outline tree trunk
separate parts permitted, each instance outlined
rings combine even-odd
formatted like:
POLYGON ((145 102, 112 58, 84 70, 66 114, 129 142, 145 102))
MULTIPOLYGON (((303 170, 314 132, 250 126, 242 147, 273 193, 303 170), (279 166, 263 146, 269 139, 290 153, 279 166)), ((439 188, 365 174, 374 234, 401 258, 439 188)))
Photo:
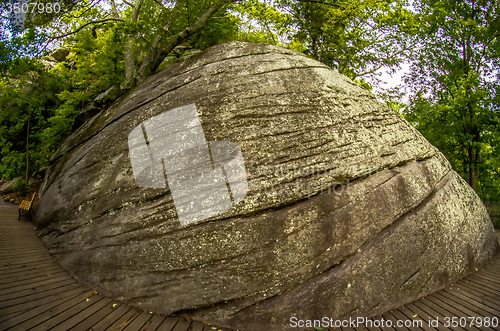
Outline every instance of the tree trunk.
POLYGON ((205 25, 215 12, 228 3, 233 1, 224 0, 226 1, 220 1, 209 8, 192 24, 168 40, 164 37, 159 43, 157 48, 150 49, 139 66, 135 75, 138 84, 140 83, 153 74, 164 59, 173 49, 188 38, 196 33, 205 25))
POLYGON ((476 161, 474 146, 471 144, 468 151, 469 157, 469 170, 468 168, 469 176, 469 183, 472 188, 476 191, 477 183, 477 177, 478 179, 477 172, 477 159, 476 161))

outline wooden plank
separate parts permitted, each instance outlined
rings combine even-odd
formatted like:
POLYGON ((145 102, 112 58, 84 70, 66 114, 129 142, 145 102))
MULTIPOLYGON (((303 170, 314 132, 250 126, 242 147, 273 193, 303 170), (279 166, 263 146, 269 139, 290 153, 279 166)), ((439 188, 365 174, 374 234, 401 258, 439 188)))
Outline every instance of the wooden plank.
POLYGON ((479 302, 472 303, 467 300, 462 300, 456 295, 454 296, 442 291, 439 292, 434 294, 437 295, 435 296, 441 295, 445 296, 450 299, 454 301, 459 305, 465 306, 466 307, 472 311, 476 312, 477 313, 473 316, 476 317, 481 317, 481 316, 485 317, 487 316, 489 317, 500 316, 487 311, 482 308, 482 304, 478 303, 479 302))
POLYGON ((11 283, 11 287, 0 290, 0 295, 2 296, 11 293, 21 291, 28 289, 33 288, 33 284, 35 281, 37 285, 45 285, 66 280, 73 278, 67 274, 58 274, 55 275, 40 277, 35 280, 31 282, 29 280, 25 281, 21 281, 17 283, 11 283))
POLYGON ((421 318, 425 321, 427 321, 427 325, 433 329, 436 330, 447 330, 449 331, 449 329, 444 327, 444 326, 439 323, 437 326, 438 327, 430 326, 430 324, 429 324, 431 320, 435 320, 437 318, 431 314, 430 314, 416 306, 412 303, 408 303, 404 306, 407 308, 412 312, 421 318))
POLYGON ((497 284, 499 280, 498 274, 499 272, 494 268, 490 268, 492 269, 481 270, 477 272, 475 272, 468 276, 466 277, 470 277, 474 276, 482 278, 485 277, 489 277, 493 279, 497 284))
POLYGON ((415 313, 405 306, 400 306, 397 310, 406 317, 411 320, 415 320, 422 321, 421 324, 421 328, 422 330, 431 331, 436 330, 436 329, 429 326, 429 318, 425 319, 421 316, 416 313, 415 313))
POLYGON ((89 329, 90 330, 105 330, 109 327, 125 314, 132 309, 131 308, 131 307, 125 304, 119 304, 113 309, 111 313, 103 318, 89 329))
POLYGON ((497 292, 498 287, 493 286, 489 283, 488 283, 483 280, 475 278, 469 277, 465 279, 467 280, 466 284, 471 283, 475 285, 476 286, 478 286, 488 290, 491 291, 497 292))
POLYGON ((462 283, 458 286, 457 290, 462 291, 466 291, 470 293, 477 293, 477 294, 480 298, 484 298, 497 304, 498 305, 500 305, 500 292, 494 293, 492 291, 484 290, 484 288, 477 287, 469 284, 463 283, 462 283))
POLYGON ((189 329, 187 330, 192 331, 203 331, 205 324, 199 321, 194 321, 194 319, 189 329))
POLYGON ((47 296, 47 297, 19 305, 14 306, 0 309, 0 315, 7 314, 20 310, 29 309, 35 308, 44 304, 59 300, 61 298, 65 298, 73 296, 78 293, 81 293, 81 288, 76 288, 76 289, 55 295, 51 296, 47 296))
POLYGON ((21 266, 9 267, 0 272, 0 275, 7 275, 15 273, 19 273, 20 274, 24 272, 25 271, 30 270, 34 268, 37 268, 49 266, 56 266, 60 265, 56 262, 50 261, 51 262, 43 261, 39 261, 39 262, 27 264, 21 266))
POLYGON ((79 302, 92 295, 92 291, 85 291, 68 298, 59 299, 29 310, 18 316, 8 321, 4 324, 0 324, 0 329, 4 330, 9 327, 16 326, 16 330, 27 330, 34 327, 50 318, 67 309, 67 308, 79 302))
MULTIPOLYGON (((379 327, 374 326, 373 320, 370 318, 365 318, 365 322, 363 324, 364 328, 363 330, 375 331, 379 331, 382 329, 379 327)), ((358 329, 357 327, 356 329, 358 329)))
POLYGON ((409 330, 405 327, 399 328, 396 328, 398 319, 390 313, 394 310, 387 312, 381 315, 385 320, 390 320, 393 326, 398 330, 409 330))
POLYGON ((431 308, 445 317, 450 317, 452 316, 463 317, 465 313, 457 309, 452 306, 447 304, 443 301, 437 299, 431 295, 429 295, 425 297, 420 299, 419 301, 431 308))
POLYGON ((4 265, 7 261, 8 264, 13 262, 18 264, 24 261, 29 260, 33 260, 38 257, 42 257, 46 258, 46 257, 54 259, 47 250, 41 250, 41 247, 38 247, 24 251, 19 251, 13 247, 9 249, 9 252, 4 252, 0 253, 0 259, 4 265))
MULTIPOLYGON (((445 317, 451 318, 454 315, 449 311, 440 306, 437 305, 425 297, 419 300, 420 303, 428 307, 436 312, 437 312, 439 319, 440 323, 444 323, 445 321, 445 317)), ((465 330, 465 329, 459 326, 455 328, 453 329, 455 330, 465 330)), ((460 317, 462 316, 457 316, 460 317)))
MULTIPOLYGON (((462 305, 438 293, 434 293, 431 297, 427 295, 427 298, 431 299, 435 300, 439 300, 461 311, 465 314, 464 317, 477 316, 477 313, 462 305)), ((482 330, 489 330, 488 328, 478 327, 482 330)), ((449 316, 452 317, 454 316, 449 316)))
MULTIPOLYGON (((2 267, 21 265, 32 262, 44 260, 51 260, 54 258, 47 253, 49 252, 31 252, 31 253, 11 255, 12 256, 1 257, 0 261, 2 261, 2 267)), ((37 249, 40 251, 42 248, 37 249)))
MULTIPOLYGON (((390 314, 391 314, 398 320, 403 322, 407 320, 412 320, 408 318, 403 314, 403 313, 398 310, 399 308, 398 306, 398 309, 393 309, 390 314)), ((403 326, 405 327, 398 327, 398 329, 408 329, 412 330, 411 329, 410 327, 403 326)))
POLYGON ((67 309, 52 317, 43 322, 36 327, 37 331, 45 331, 54 328, 74 316, 83 311, 87 308, 99 302, 102 298, 102 296, 92 294, 90 297, 83 300, 70 307, 67 307, 67 309))
POLYGON ((6 260, 2 260, 2 265, 0 268, 0 270, 4 270, 13 267, 21 267, 24 265, 34 262, 40 262, 44 261, 48 262, 51 261, 55 261, 55 260, 52 256, 43 254, 45 255, 38 257, 29 257, 20 259, 6 260))
POLYGON ((125 327, 138 316, 140 315, 141 311, 136 308, 133 308, 128 311, 111 325, 106 331, 117 331, 121 330, 125 327))
POLYGON ((56 261, 52 256, 44 254, 43 255, 39 255, 33 254, 33 255, 22 257, 18 256, 14 257, 4 258, 1 260, 2 262, 1 270, 5 270, 9 268, 20 267, 26 266, 32 263, 39 262, 43 261, 48 263, 51 262, 56 261))
MULTIPOLYGON (((0 241, 3 247, 16 247, 22 249, 32 246, 42 246, 43 242, 40 239, 36 240, 32 240, 39 237, 34 233, 35 231, 31 228, 22 228, 24 229, 16 228, 1 228, 2 232, 7 236, 1 238, 0 241), (19 232, 27 233, 22 236, 18 235, 18 231, 19 232), (20 243, 25 245, 19 245, 20 243), (28 232, 33 232, 29 234, 28 232)), ((6 249, 1 249, 4 251, 6 249)))
POLYGON ((489 275, 487 274, 489 273, 476 273, 470 276, 473 277, 477 277, 482 279, 490 283, 496 287, 500 286, 500 280, 493 276, 489 275))
POLYGON ((0 317, 0 323, 15 317, 25 312, 27 310, 22 310, 24 311, 13 312, 15 313, 8 314, 1 316, 0 317))
POLYGON ((19 273, 15 276, 12 276, 10 280, 2 282, 1 283, 2 286, 5 285, 3 288, 8 288, 10 283, 12 287, 12 285, 23 284, 27 284, 36 282, 40 279, 46 279, 46 277, 58 275, 67 275, 67 272, 63 270, 59 269, 59 270, 56 269, 52 272, 43 272, 30 275, 24 275, 23 273, 19 273))
POLYGON ((498 284, 500 283, 500 279, 499 277, 500 271, 492 270, 484 270, 480 277, 483 277, 494 280, 495 283, 498 284))
MULTIPOLYGON (((452 291, 446 288, 445 287, 444 291, 453 295, 457 292, 457 295, 470 302, 472 300, 486 307, 488 307, 488 312, 489 310, 492 314, 496 314, 496 316, 500 316, 500 306, 496 305, 488 300, 483 299, 479 297, 475 294, 471 294, 465 291, 461 290, 456 290, 452 291)), ((482 309, 486 310, 485 308, 482 309)))
MULTIPOLYGON (((354 327, 355 331, 368 331, 368 328, 366 326, 362 325, 360 326, 356 325, 355 329, 354 327)), ((373 331, 375 331, 374 329, 373 331)))
MULTIPOLYGON (((454 318, 452 317, 459 317, 457 318, 472 316, 467 314, 467 312, 473 313, 465 307, 460 306, 462 305, 457 305, 452 301, 432 295, 424 297, 428 300, 434 303, 434 304, 443 308, 450 312, 450 315, 444 317, 454 318)), ((476 326, 467 327, 467 330, 481 330, 481 328, 477 328, 476 326)))
POLYGON ((396 328, 386 326, 386 322, 384 318, 383 317, 379 315, 380 316, 375 316, 371 317, 372 322, 373 320, 374 322, 374 325, 379 325, 381 330, 386 331, 394 331, 395 329, 396 328), (376 323, 375 322, 375 321, 378 321, 378 324, 376 323))
POLYGON ((16 272, 8 274, 0 275, 0 285, 7 281, 11 280, 13 278, 17 278, 18 280, 27 279, 31 279, 37 276, 35 275, 41 276, 45 274, 52 274, 62 269, 60 266, 51 265, 40 267, 39 268, 33 267, 23 271, 22 273, 16 272))
POLYGON ((64 270, 55 260, 51 261, 41 259, 31 263, 27 263, 20 265, 7 265, 4 270, 0 271, 0 275, 2 276, 6 276, 10 274, 16 273, 16 272, 20 274, 27 271, 31 270, 34 268, 51 267, 58 266, 63 270, 64 270))
MULTIPOLYGON (((1 242, 0 257, 6 257, 26 254, 26 253, 30 252, 39 254, 52 255, 46 250, 40 250, 41 247, 45 247, 43 243, 36 236, 22 237, 16 237, 15 232, 9 234, 8 231, 3 231, 3 235, 8 236, 16 243, 1 242)), ((17 229, 14 231, 25 231, 30 232, 34 230, 28 229, 23 229, 21 230, 17 229)))
POLYGON ((180 317, 175 316, 170 316, 165 319, 162 324, 158 327, 156 331, 170 331, 174 328, 178 321, 179 321, 180 317))
MULTIPOLYGON (((14 306, 24 303, 33 301, 42 298, 44 298, 50 295, 54 295, 65 292, 75 288, 70 284, 68 285, 61 285, 55 288, 44 292, 36 293, 29 295, 18 297, 13 298, 9 300, 5 300, 0 302, 0 309, 3 308, 14 306)), ((60 283, 55 283, 58 284, 60 283)))
MULTIPOLYGON (((41 243, 35 243, 32 241, 40 239, 30 238, 18 238, 15 243, 12 244, 0 241, 0 257, 2 258, 11 256, 19 254, 20 255, 25 255, 31 253, 44 253, 47 255, 51 254, 46 250, 41 249, 46 247, 41 243)), ((7 233, 3 232, 3 235, 8 236, 10 235, 7 233)))
MULTIPOLYGON (((488 273, 492 274, 497 275, 500 273, 500 263, 497 263, 499 262, 495 260, 495 262, 498 264, 488 266, 488 267, 485 271, 488 273)), ((498 256, 497 259, 498 261, 498 256)))
POLYGON ((42 265, 40 266, 49 264, 53 262, 57 263, 55 259, 49 258, 43 258, 45 259, 36 260, 29 263, 14 264, 6 262, 1 262, 0 267, 0 274, 2 274, 11 270, 22 270, 22 268, 26 268, 31 266, 42 265))
POLYGON ((79 327, 79 323, 100 310, 102 308, 109 304, 113 301, 111 298, 107 298, 99 295, 99 300, 95 302, 83 310, 79 308, 74 310, 79 313, 74 315, 70 318, 50 330, 55 331, 66 331, 71 329, 74 327, 78 329, 85 329, 79 327))
MULTIPOLYGON (((437 319, 435 317, 439 318, 439 314, 424 305, 421 304, 419 300, 418 300, 411 303, 404 305, 409 309, 415 313, 416 313, 423 319, 428 321, 437 319)), ((441 316, 440 322, 439 322, 437 327, 434 327, 438 330, 443 331, 449 331, 449 329, 443 326, 442 323, 443 320, 441 316)))
POLYGON ((489 286, 491 285, 487 282, 485 287, 485 282, 475 277, 474 278, 470 277, 466 278, 458 281, 459 284, 470 284, 476 287, 484 288, 484 289, 492 292, 493 293, 499 293, 500 291, 500 287, 494 286, 489 286))
POLYGON ((488 306, 488 302, 480 302, 471 298, 466 297, 465 299, 461 298, 458 294, 454 296, 448 293, 442 292, 441 295, 446 296, 453 301, 457 302, 457 305, 465 306, 472 311, 476 312, 475 316, 490 316, 488 317, 500 316, 495 310, 488 306))
POLYGON ((99 322, 114 311, 121 303, 114 301, 110 298, 110 302, 106 304, 101 308, 90 315, 76 326, 77 329, 82 330, 88 330, 90 329, 99 322), (116 304, 115 308, 112 304, 116 304))
POLYGON ((143 327, 144 327, 148 324, 150 320, 153 315, 152 313, 142 312, 140 312, 142 313, 138 316, 129 324, 122 330, 127 331, 134 331, 139 330, 143 327))
POLYGON ((180 317, 179 321, 177 323, 173 329, 172 331, 187 331, 190 325, 191 325, 191 321, 190 320, 186 320, 184 317, 180 317))
POLYGON ((54 274, 62 272, 67 272, 62 268, 58 265, 53 265, 47 264, 43 267, 35 266, 30 268, 26 268, 22 270, 13 270, 7 274, 2 275, 2 281, 0 281, 2 285, 19 281, 27 279, 33 279, 39 277, 45 276, 48 274, 54 274))
POLYGON ((6 235, 0 239, 0 243, 3 251, 8 251, 4 248, 12 248, 12 247, 20 249, 25 249, 31 247, 42 247, 43 243, 40 239, 34 241, 34 238, 38 238, 34 232, 31 228, 26 229, 10 228, 4 228, 0 230, 6 235), (34 233, 22 236, 17 235, 18 231, 27 232, 32 232, 34 233))
POLYGON ((484 269, 486 269, 495 268, 500 269, 500 263, 496 260, 498 259, 494 259, 494 260, 485 266, 484 269))
MULTIPOLYGON (((42 252, 46 254, 46 255, 50 255, 51 254, 46 251, 40 251, 40 248, 44 247, 43 245, 39 244, 24 245, 20 247, 18 242, 16 242, 16 245, 9 245, 5 243, 0 243, 2 248, 1 247, 0 254, 0 260, 5 257, 8 257, 13 255, 14 254, 18 254, 22 255, 31 254, 35 252, 41 253, 42 252)), ((7 235, 9 234, 3 233, 3 235, 7 235)))
POLYGON ((149 319, 149 321, 139 330, 142 331, 154 331, 158 328, 160 324, 162 324, 166 317, 161 315, 155 314, 149 319))
POLYGON ((42 286, 37 286, 27 290, 18 292, 11 293, 4 296, 0 296, 0 303, 5 300, 10 300, 8 299, 20 297, 43 292, 63 286, 68 285, 76 286, 77 285, 81 286, 73 279, 74 280, 69 280, 61 282, 46 285, 42 286))
MULTIPOLYGON (((31 244, 19 245, 19 239, 14 246, 6 243, 2 243, 2 248, 0 251, 0 258, 3 258, 13 256, 19 256, 17 255, 24 256, 30 254, 42 254, 50 256, 50 253, 46 250, 40 250, 41 247, 45 247, 40 244, 36 243, 37 244, 31 244)), ((3 235, 10 235, 4 232, 3 235)))

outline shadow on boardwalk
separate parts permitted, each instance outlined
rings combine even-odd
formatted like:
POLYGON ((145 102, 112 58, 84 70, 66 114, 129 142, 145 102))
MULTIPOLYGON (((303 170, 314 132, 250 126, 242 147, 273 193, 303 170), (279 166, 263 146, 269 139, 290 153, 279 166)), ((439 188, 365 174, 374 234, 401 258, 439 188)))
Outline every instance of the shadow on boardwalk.
MULTIPOLYGON (((79 283, 65 271, 47 250, 41 240, 36 236, 33 225, 26 216, 17 221, 17 206, 0 201, 0 330, 128 330, 199 331, 230 330, 175 316, 167 317, 147 312, 103 296, 90 290, 79 283)), ((449 330, 444 326, 445 318, 465 317, 467 326, 450 328, 454 330, 500 330, 500 326, 479 326, 478 320, 471 325, 472 317, 480 318, 482 322, 487 317, 500 319, 500 257, 486 267, 438 292, 369 320, 367 324, 354 328, 358 330, 449 330), (391 321, 392 327, 376 327, 382 319, 391 321), (398 320, 409 326, 421 322, 422 327, 397 327, 398 320), (439 317, 439 327, 428 326, 429 319, 434 320, 439 317)), ((355 330, 350 327, 341 327, 336 330, 355 330)), ((248 330, 254 330, 249 325, 248 330)))

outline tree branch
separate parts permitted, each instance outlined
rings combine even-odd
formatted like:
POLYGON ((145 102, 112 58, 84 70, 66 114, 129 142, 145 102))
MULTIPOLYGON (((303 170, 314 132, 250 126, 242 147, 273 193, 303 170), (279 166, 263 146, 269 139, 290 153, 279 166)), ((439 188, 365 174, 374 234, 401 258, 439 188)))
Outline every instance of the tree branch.
POLYGON ((162 9, 166 9, 165 5, 160 1, 158 0, 152 0, 160 6, 164 8, 162 9))
POLYGON ((76 33, 78 32, 87 26, 93 24, 97 24, 106 22, 111 21, 124 21, 123 19, 115 18, 107 18, 109 19, 105 19, 96 21, 89 22, 85 24, 84 24, 75 30, 70 32, 63 35, 52 37, 52 40, 59 39, 63 38, 76 33))
POLYGON ((299 2, 308 3, 314 3, 321 4, 338 8, 345 9, 342 6, 335 4, 328 3, 323 1, 324 0, 299 0, 299 2))
POLYGON ((384 63, 382 64, 377 67, 373 69, 357 75, 356 74, 355 78, 361 77, 366 75, 374 73, 378 70, 382 68, 385 64, 384 63))
POLYGON ((166 11, 168 10, 167 8, 161 1, 157 0, 153 0, 156 4, 156 10, 154 14, 153 15, 153 20, 156 21, 157 19, 164 10, 166 11))
POLYGON ((153 73, 167 55, 179 44, 183 41, 199 31, 203 27, 213 14, 225 5, 229 3, 237 1, 238 0, 225 0, 219 2, 212 7, 210 7, 191 25, 184 29, 167 41, 164 39, 159 42, 157 47, 150 49, 144 58, 141 66, 137 74, 137 77, 140 82, 153 73))
POLYGON ((180 1, 176 1, 175 5, 174 6, 170 12, 170 14, 167 19, 166 23, 161 28, 165 31, 163 32, 158 34, 155 38, 152 43, 152 49, 156 48, 166 35, 168 33, 173 22, 173 17, 174 19, 175 14, 179 8, 181 6, 180 1))
POLYGON ((141 8, 143 4, 144 0, 138 0, 133 8, 132 19, 132 21, 137 22, 141 8))
POLYGON ((117 10, 116 4, 114 0, 110 0, 110 3, 112 8, 112 12, 115 18, 120 18, 120 16, 117 10))

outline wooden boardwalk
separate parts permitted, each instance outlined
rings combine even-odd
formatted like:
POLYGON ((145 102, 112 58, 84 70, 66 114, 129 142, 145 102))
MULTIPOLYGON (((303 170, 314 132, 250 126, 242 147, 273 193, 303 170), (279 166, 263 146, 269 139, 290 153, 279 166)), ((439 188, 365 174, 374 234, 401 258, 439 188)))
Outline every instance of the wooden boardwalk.
MULTIPOLYGON (((103 296, 90 290, 79 283, 62 268, 54 257, 50 255, 41 240, 36 236, 33 225, 27 216, 17 221, 17 206, 0 201, 0 330, 117 330, 200 331, 229 330, 176 316, 166 317, 141 310, 103 296)), ((476 317, 484 321, 486 317, 500 319, 500 257, 493 262, 464 279, 438 292, 372 319, 365 325, 356 328, 342 327, 343 330, 500 330, 500 326, 478 326, 479 319, 471 326, 471 318, 467 319, 467 327, 444 327, 445 317, 476 317), (391 321, 393 326, 377 327, 377 320, 391 321), (439 318, 439 327, 428 326, 428 320, 439 318), (397 327, 397 321, 405 321, 407 326, 397 327), (416 326, 417 321, 422 321, 422 327, 416 326)), ((254 330, 249 325, 248 330, 254 330)))

